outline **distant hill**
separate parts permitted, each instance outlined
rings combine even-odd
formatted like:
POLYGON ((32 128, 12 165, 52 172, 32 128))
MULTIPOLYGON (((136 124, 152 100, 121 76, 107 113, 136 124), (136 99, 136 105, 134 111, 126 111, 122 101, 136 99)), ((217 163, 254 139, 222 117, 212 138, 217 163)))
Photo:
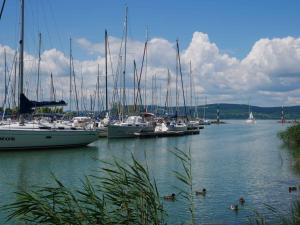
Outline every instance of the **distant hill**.
MULTIPOLYGON (((248 118, 248 105, 240 104, 228 104, 223 103, 219 104, 208 104, 206 107, 206 119, 216 120, 216 115, 218 106, 220 110, 220 119, 244 119, 248 118)), ((250 106, 252 112, 253 112, 255 119, 274 119, 278 120, 281 118, 281 114, 282 108, 280 107, 266 107, 250 106)), ((285 117, 288 120, 300 119, 300 106, 290 106, 288 107, 284 107, 284 111, 285 117)), ((199 105, 201 106, 191 108, 187 106, 187 111, 188 115, 196 116, 198 111, 198 117, 203 119, 203 113, 204 105, 199 105)), ((147 106, 149 112, 156 112, 157 109, 158 114, 162 115, 166 114, 165 113, 164 107, 151 106, 147 106)), ((179 109, 178 116, 184 116, 185 112, 184 107, 180 106, 179 109)), ((168 111, 170 115, 175 112, 175 107, 170 107, 168 111)), ((129 111, 133 112, 133 106, 129 106, 129 111)), ((6 113, 8 115, 12 114, 9 109, 6 113)), ((0 115, 2 115, 2 110, 0 106, 0 115)), ((139 110, 143 111, 142 106, 139 110)), ((128 113, 131 114, 136 114, 134 113, 128 113)))
MULTIPOLYGON (((248 105, 234 104, 210 104, 212 105, 207 105, 206 112, 207 118, 213 119, 216 118, 216 112, 219 105, 221 119, 244 119, 248 118, 249 113, 248 112, 249 108, 248 105)), ((280 119, 281 115, 282 107, 266 107, 250 106, 251 110, 253 113, 255 118, 258 119, 280 119)), ((288 107, 284 107, 284 114, 286 119, 291 119, 291 120, 300 118, 300 106, 292 106, 288 107)), ((202 113, 203 114, 203 106, 201 111, 202 113)))
MULTIPOLYGON (((220 119, 244 119, 248 118, 248 105, 240 104, 227 104, 223 103, 221 104, 208 104, 206 107, 206 118, 211 119, 216 119, 216 114, 218 106, 220 110, 220 119)), ((255 119, 280 119, 281 115, 282 107, 266 107, 250 106, 252 112, 253 112, 255 119)), ((285 118, 291 120, 300 119, 300 106, 291 106, 287 107, 284 107, 285 118)), ((199 118, 203 118, 203 110, 204 106, 200 104, 197 108, 199 118)), ((178 115, 184 115, 184 107, 180 107, 178 115)), ((191 110, 192 115, 194 115, 196 111, 195 106, 191 110)), ((188 114, 190 112, 189 106, 187 107, 188 114)), ((175 112, 175 109, 171 107, 171 111, 175 112)), ((159 107, 159 111, 162 111, 162 108, 159 107)), ((152 105, 148 109, 152 110, 152 105)))

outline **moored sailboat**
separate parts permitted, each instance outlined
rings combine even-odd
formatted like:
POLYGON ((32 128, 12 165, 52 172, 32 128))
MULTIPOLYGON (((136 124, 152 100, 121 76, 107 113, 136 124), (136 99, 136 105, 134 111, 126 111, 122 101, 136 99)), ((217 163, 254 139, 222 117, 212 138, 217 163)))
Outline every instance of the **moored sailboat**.
POLYGON ((54 123, 47 123, 47 125, 34 122, 29 122, 24 119, 26 114, 31 114, 33 108, 43 107, 60 106, 67 105, 64 101, 57 102, 53 101, 46 102, 30 101, 25 95, 23 91, 23 83, 24 57, 23 59, 24 51, 24 4, 25 0, 21 0, 21 22, 20 20, 21 27, 20 31, 19 66, 19 122, 10 123, 0 126, 0 150, 21 149, 31 149, 67 147, 84 146, 89 144, 97 139, 97 132, 93 129, 78 129, 65 125, 60 125, 58 126, 54 123))

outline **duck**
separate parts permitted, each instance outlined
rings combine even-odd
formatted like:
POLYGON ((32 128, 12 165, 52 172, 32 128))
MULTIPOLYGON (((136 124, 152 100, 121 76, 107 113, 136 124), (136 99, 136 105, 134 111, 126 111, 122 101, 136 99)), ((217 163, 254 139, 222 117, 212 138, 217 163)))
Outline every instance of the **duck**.
POLYGON ((206 194, 206 189, 204 188, 203 187, 202 191, 195 191, 196 196, 197 195, 201 195, 205 196, 206 194))
POLYGON ((176 196, 176 194, 174 193, 170 194, 172 195, 168 195, 163 197, 164 199, 165 200, 174 201, 176 196))
POLYGON ((245 202, 245 199, 242 197, 240 197, 239 201, 242 206, 245 202))
POLYGON ((291 187, 289 187, 289 192, 296 191, 297 191, 297 187, 293 186, 291 187))
POLYGON ((230 209, 236 211, 240 210, 239 209, 237 204, 233 205, 234 204, 230 205, 230 209))

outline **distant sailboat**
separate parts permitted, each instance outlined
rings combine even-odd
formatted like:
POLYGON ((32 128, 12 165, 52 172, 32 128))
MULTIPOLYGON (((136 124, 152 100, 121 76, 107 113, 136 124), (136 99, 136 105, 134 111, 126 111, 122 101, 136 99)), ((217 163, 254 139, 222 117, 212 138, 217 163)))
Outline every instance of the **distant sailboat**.
POLYGON ((249 113, 249 116, 247 120, 246 119, 246 123, 251 124, 255 124, 256 122, 256 121, 251 110, 250 109, 250 103, 249 106, 249 111, 248 109, 249 113))
POLYGON ((286 122, 285 120, 284 109, 282 105, 281 118, 281 122, 282 124, 286 122))

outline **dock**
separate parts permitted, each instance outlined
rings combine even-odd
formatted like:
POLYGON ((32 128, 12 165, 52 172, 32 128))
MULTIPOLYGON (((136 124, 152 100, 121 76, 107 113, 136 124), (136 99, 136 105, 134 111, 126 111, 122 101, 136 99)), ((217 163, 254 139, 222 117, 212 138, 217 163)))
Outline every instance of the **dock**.
POLYGON ((136 137, 143 138, 162 137, 172 137, 176 136, 193 135, 198 134, 200 133, 199 129, 195 130, 179 131, 167 131, 149 132, 135 132, 134 134, 136 137))

